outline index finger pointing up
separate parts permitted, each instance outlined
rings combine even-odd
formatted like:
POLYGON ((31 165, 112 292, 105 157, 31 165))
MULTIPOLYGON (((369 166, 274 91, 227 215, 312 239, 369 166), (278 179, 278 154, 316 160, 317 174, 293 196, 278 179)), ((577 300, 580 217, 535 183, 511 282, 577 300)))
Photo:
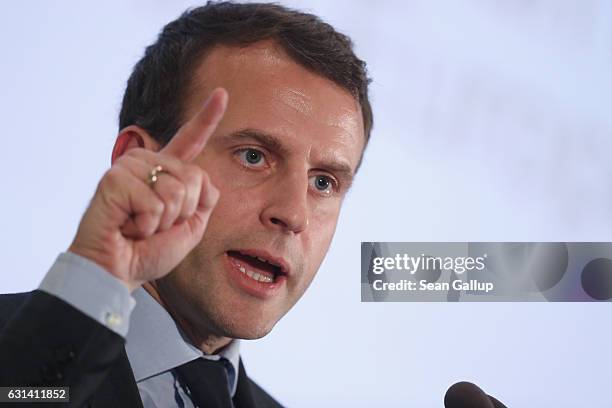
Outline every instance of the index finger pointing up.
POLYGON ((224 114, 227 104, 228 96, 227 91, 223 88, 216 88, 212 93, 200 111, 181 127, 170 141, 160 152, 171 155, 185 162, 190 162, 201 152, 207 141, 213 133, 224 114))

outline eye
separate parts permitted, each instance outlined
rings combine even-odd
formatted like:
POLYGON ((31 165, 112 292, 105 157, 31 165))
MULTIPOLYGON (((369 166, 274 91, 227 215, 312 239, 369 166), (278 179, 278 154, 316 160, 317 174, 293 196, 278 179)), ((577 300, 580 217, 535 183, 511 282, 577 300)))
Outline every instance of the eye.
POLYGON ((335 181, 331 177, 323 175, 315 175, 310 178, 310 182, 313 187, 320 193, 324 195, 330 195, 333 193, 335 186, 335 181))
POLYGON ((243 149, 236 152, 239 159, 242 164, 248 167, 260 168, 266 165, 264 153, 259 150, 251 148, 243 149))

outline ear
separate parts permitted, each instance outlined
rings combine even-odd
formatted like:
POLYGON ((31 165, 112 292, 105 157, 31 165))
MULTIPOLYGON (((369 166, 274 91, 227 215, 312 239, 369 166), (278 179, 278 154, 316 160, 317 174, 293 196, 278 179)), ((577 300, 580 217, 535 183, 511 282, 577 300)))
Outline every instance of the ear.
POLYGON ((112 153, 111 163, 114 164, 115 161, 131 148, 143 148, 154 151, 158 151, 160 148, 160 144, 148 134, 148 132, 140 127, 135 125, 131 125, 119 131, 112 153))

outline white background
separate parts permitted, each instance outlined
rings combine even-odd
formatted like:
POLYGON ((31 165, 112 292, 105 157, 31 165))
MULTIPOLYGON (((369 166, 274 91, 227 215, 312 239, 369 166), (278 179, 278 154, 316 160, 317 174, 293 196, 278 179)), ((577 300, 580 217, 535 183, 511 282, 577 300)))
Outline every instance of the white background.
MULTIPOLYGON (((337 406, 441 407, 445 389, 458 380, 474 381, 511 407, 611 407, 610 388, 610 304, 369 304, 360 302, 360 241, 610 241, 612 236, 611 142, 612 118, 612 3, 608 1, 423 1, 371 2, 318 0, 282 2, 318 14, 355 40, 357 53, 369 63, 376 126, 361 171, 347 200, 332 248, 309 292, 266 339, 242 344, 248 373, 290 407, 337 406)), ((0 19, 0 109, 2 150, 0 162, 1 258, 0 293, 27 291, 36 287, 59 252, 66 250, 98 179, 109 165, 122 93, 132 67, 163 26, 194 2, 134 1, 27 1, 5 4, 0 19)))

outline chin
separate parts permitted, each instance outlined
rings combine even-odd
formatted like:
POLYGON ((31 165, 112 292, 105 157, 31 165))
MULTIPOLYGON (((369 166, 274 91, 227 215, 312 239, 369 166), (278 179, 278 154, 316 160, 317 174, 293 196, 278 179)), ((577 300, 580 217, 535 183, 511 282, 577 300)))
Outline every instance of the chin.
POLYGON ((235 316, 224 316, 219 319, 214 319, 213 323, 222 334, 225 337, 240 339, 251 340, 262 338, 272 331, 278 320, 279 319, 266 319, 261 317, 249 318, 249 316, 243 314, 237 317, 235 316))
POLYGON ((229 337, 234 339, 253 340, 259 339, 265 337, 272 329, 272 327, 268 328, 246 328, 242 330, 237 330, 232 333, 229 337))
POLYGON ((249 340, 259 339, 270 333, 277 323, 288 311, 287 299, 278 299, 262 301, 231 287, 220 287, 205 301, 200 300, 200 310, 201 316, 206 316, 216 331, 225 337, 249 340))

